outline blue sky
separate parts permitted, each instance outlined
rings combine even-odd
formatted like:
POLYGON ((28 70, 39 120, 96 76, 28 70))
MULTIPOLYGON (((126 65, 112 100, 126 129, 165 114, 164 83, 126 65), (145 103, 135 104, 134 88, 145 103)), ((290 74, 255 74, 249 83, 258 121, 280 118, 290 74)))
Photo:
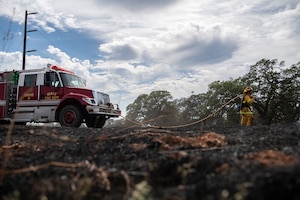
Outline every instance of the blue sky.
POLYGON ((230 0, 226 1, 212 0, 203 1, 187 0, 90 0, 86 1, 70 0, 0 0, 0 32, 1 36, 0 49, 0 70, 22 69, 23 31, 24 27, 25 9, 29 12, 39 12, 35 15, 28 15, 28 30, 37 29, 37 32, 27 33, 27 50, 37 50, 26 55, 26 69, 41 68, 50 63, 70 69, 87 80, 87 86, 110 94, 112 103, 119 103, 122 111, 141 94, 147 94, 155 90, 167 90, 176 98, 187 97, 191 95, 206 92, 208 84, 214 81, 240 77, 248 72, 250 65, 254 64, 262 58, 284 60, 287 67, 300 61, 300 2, 296 0, 277 1, 265 0, 230 0))

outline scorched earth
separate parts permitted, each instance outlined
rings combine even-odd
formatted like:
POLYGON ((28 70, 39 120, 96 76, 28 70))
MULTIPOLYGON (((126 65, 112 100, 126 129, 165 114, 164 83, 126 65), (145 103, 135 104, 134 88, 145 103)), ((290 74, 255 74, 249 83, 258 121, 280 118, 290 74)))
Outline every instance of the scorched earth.
POLYGON ((5 200, 26 199, 71 199, 78 200, 89 199, 144 200, 148 199, 177 200, 192 200, 196 199, 213 200, 221 200, 300 199, 300 134, 298 125, 286 125, 243 127, 216 127, 189 129, 121 128, 105 128, 101 129, 21 126, 0 125, 0 197, 5 200))

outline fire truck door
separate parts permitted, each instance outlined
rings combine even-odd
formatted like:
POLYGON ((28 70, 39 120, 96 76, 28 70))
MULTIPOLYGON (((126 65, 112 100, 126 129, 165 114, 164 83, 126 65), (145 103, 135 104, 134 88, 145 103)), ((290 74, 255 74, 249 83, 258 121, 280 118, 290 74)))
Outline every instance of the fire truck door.
POLYGON ((56 107, 59 103, 60 99, 64 98, 63 97, 64 91, 63 87, 61 87, 61 83, 58 77, 57 73, 53 72, 46 72, 44 78, 44 83, 45 84, 41 85, 40 94, 40 100, 46 102, 47 102, 51 105, 55 105, 56 107))
POLYGON ((46 72, 44 75, 44 81, 42 85, 40 87, 40 103, 43 107, 43 111, 42 109, 39 117, 45 120, 47 119, 49 121, 54 121, 55 119, 55 113, 60 101, 63 97, 64 93, 64 88, 60 86, 62 85, 58 76, 57 73, 53 72, 46 72))

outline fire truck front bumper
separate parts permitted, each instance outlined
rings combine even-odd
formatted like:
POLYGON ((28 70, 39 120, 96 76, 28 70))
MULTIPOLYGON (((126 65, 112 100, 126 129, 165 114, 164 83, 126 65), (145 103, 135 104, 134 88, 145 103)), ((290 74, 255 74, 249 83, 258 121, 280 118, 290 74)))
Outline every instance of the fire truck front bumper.
POLYGON ((102 106, 92 106, 88 105, 90 106, 86 106, 86 111, 87 109, 88 114, 95 115, 104 115, 110 117, 117 117, 121 116, 121 110, 113 108, 114 107, 102 106))

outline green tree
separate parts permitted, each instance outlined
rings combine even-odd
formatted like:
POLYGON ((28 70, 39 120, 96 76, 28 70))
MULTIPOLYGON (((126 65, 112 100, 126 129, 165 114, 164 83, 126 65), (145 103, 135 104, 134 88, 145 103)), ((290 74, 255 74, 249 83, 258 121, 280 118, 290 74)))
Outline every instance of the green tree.
MULTIPOLYGON (((191 96, 187 98, 183 98, 177 101, 176 102, 177 107, 179 112, 179 124, 187 124, 193 122, 195 122, 202 119, 208 115, 210 111, 207 107, 207 100, 206 95, 204 92, 203 94, 191 95, 191 96)), ((194 125, 198 126, 198 123, 194 125)))
POLYGON ((127 117, 135 121, 146 123, 158 126, 165 125, 173 125, 177 123, 177 118, 178 114, 176 105, 173 101, 172 95, 167 91, 152 91, 149 95, 145 94, 140 95, 133 103, 128 105, 126 109, 127 111, 127 117))
POLYGON ((284 69, 284 63, 283 61, 279 63, 276 59, 271 60, 263 59, 258 61, 255 65, 251 66, 249 72, 243 77, 246 82, 254 88, 256 99, 254 106, 257 112, 256 121, 262 124, 271 125, 269 124, 283 122, 287 123, 291 123, 299 120, 299 77, 300 79, 299 70, 299 63, 289 68, 284 69))
POLYGON ((283 77, 279 86, 280 88, 280 99, 278 105, 276 121, 282 121, 280 122, 290 123, 295 122, 300 120, 300 89, 299 91, 300 85, 300 61, 299 63, 292 65, 291 68, 290 68, 283 70, 282 75, 283 77))
POLYGON ((133 103, 128 105, 126 108, 127 113, 126 117, 132 120, 133 121, 138 122, 142 123, 141 122, 145 121, 147 113, 148 113, 148 104, 149 106, 148 99, 148 95, 146 94, 142 94, 138 96, 133 103))
POLYGON ((231 100, 235 98, 235 100, 231 102, 227 105, 221 110, 217 113, 215 115, 210 121, 211 124, 227 125, 238 124, 240 120, 239 121, 240 117, 238 113, 237 106, 240 105, 241 99, 236 97, 241 94, 245 84, 241 78, 236 78, 238 79, 231 79, 227 81, 216 81, 210 84, 209 84, 207 93, 207 106, 211 112, 212 113, 231 100))

